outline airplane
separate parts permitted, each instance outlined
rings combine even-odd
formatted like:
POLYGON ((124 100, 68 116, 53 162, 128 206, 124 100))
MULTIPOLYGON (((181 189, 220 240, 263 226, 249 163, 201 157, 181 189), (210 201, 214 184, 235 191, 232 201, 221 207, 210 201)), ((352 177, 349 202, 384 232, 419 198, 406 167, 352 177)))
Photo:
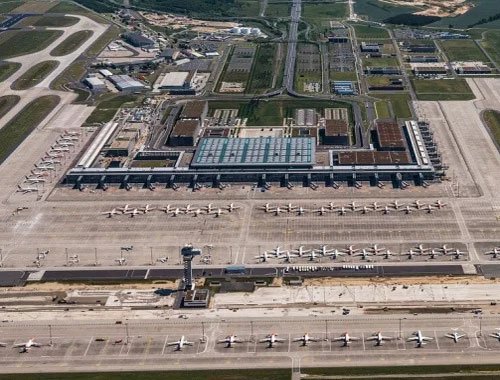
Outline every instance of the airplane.
POLYGON ((79 139, 78 137, 71 135, 63 134, 65 135, 61 135, 60 138, 66 140, 74 141, 78 141, 79 139))
POLYGON ((64 157, 64 154, 60 153, 55 153, 47 152, 44 154, 48 157, 53 158, 60 158, 64 157))
POLYGON ((179 341, 167 343, 168 346, 177 346, 176 350, 179 351, 181 351, 183 347, 187 345, 189 346, 193 346, 194 344, 194 342, 190 342, 185 339, 185 336, 182 336, 179 341))
POLYGON ((402 253, 402 255, 408 255, 408 259, 413 259, 414 256, 422 254, 419 252, 417 252, 412 249, 411 249, 406 253, 402 253))
POLYGON ((325 215, 329 210, 322 206, 318 209, 314 210, 314 212, 321 216, 325 215))
POLYGON ((407 341, 414 341, 417 343, 417 347, 421 347, 426 344, 427 341, 431 341, 434 339, 432 338, 423 336, 421 331, 419 330, 413 333, 414 336, 407 339, 407 341))
POLYGON ((0 347, 5 347, 8 345, 5 343, 0 342, 0 347))
POLYGON ((414 211, 412 209, 409 205, 405 205, 407 206, 403 206, 405 207, 399 210, 405 212, 405 214, 409 214, 414 211))
POLYGON ((287 209, 283 209, 278 206, 274 209, 269 209, 268 213, 269 212, 271 212, 275 215, 273 216, 278 216, 282 213, 288 212, 285 210, 287 209))
POLYGON ((268 213, 271 209, 271 207, 269 203, 267 203, 263 206, 262 206, 258 208, 264 210, 264 212, 268 213))
POLYGON ((130 208, 129 204, 125 204, 125 206, 124 207, 120 207, 116 209, 120 211, 124 214, 128 212, 131 208, 130 208))
POLYGON ((355 249, 353 245, 348 246, 346 249, 343 249, 343 253, 344 252, 351 256, 352 255, 357 252, 361 250, 359 249, 355 249))
POLYGON ((421 254, 426 254, 424 253, 428 252, 432 250, 429 248, 425 248, 424 249, 423 244, 419 244, 416 248, 417 251, 421 254))
POLYGON ((319 339, 309 336, 308 332, 307 334, 306 332, 302 337, 293 339, 293 342, 302 342, 302 346, 308 346, 306 345, 310 342, 318 342, 319 340, 319 339))
POLYGON ((40 170, 55 170, 55 167, 51 165, 39 165, 35 164, 35 167, 40 170))
POLYGON ((382 252, 386 251, 386 249, 385 248, 381 248, 376 244, 374 244, 374 245, 366 249, 369 251, 375 254, 376 255, 382 252))
POLYGON ((349 203, 348 206, 349 207, 351 211, 357 211, 357 207, 355 201, 353 201, 349 203))
POLYGON ((372 210, 374 211, 378 211, 380 209, 380 205, 379 207, 378 202, 376 202, 376 201, 372 203, 371 206, 372 210))
POLYGON ((400 204, 397 200, 392 202, 387 206, 394 208, 395 210, 399 210, 400 207, 404 206, 404 204, 400 204))
POLYGON ((202 212, 202 210, 198 208, 199 209, 195 209, 190 212, 191 213, 192 213, 194 217, 198 217, 202 212))
POLYGON ((156 259, 158 260, 157 261, 162 263, 166 263, 168 261, 168 257, 161 257, 156 259))
POLYGON ((278 259, 284 259, 284 261, 289 262, 291 262, 291 259, 299 256, 291 253, 287 251, 284 253, 275 257, 278 259))
POLYGON ((139 209, 135 208, 131 210, 126 211, 128 212, 122 212, 125 214, 130 214, 131 219, 132 218, 135 217, 135 216, 140 214, 140 213, 139 209))
POLYGON ((80 136, 81 134, 81 133, 76 131, 64 130, 64 134, 66 135, 73 136, 80 136))
POLYGON ((46 181, 46 179, 42 178, 34 177, 36 178, 26 176, 26 177, 25 181, 31 183, 45 183, 46 181))
POLYGON ((430 257, 430 259, 435 259, 438 254, 439 256, 440 252, 435 249, 432 249, 429 251, 422 254, 430 257))
POLYGON ((306 254, 310 252, 312 250, 308 250, 303 247, 305 246, 299 246, 298 249, 293 250, 291 251, 298 254, 298 257, 302 257, 306 254))
POLYGON ((418 210, 419 210, 425 205, 418 200, 416 200, 410 205, 413 207, 417 209, 418 210))
POLYGON ((31 192, 38 192, 38 188, 28 187, 23 187, 19 185, 18 186, 18 192, 22 192, 24 194, 31 192))
POLYGON ((344 346, 347 346, 354 341, 356 341, 360 340, 360 338, 352 336, 350 336, 347 332, 343 335, 337 338, 333 338, 332 341, 342 341, 344 342, 344 346))
POLYGON ((427 205, 422 208, 422 209, 427 211, 428 214, 429 212, 429 214, 433 212, 434 208, 435 207, 430 204, 427 204, 427 205))
POLYGON ((240 208, 239 206, 235 206, 234 203, 231 203, 225 208, 229 211, 227 212, 231 212, 240 208))
POLYGON ((223 209, 219 208, 217 209, 216 209, 209 213, 209 214, 213 214, 216 218, 221 216, 221 215, 225 214, 226 211, 223 209))
POLYGON ((458 259, 466 253, 464 252, 463 252, 458 249, 454 249, 448 253, 450 253, 450 255, 451 255, 456 259, 458 259))
POLYGON ((500 254, 500 248, 498 247, 494 247, 493 249, 487 252, 484 253, 487 255, 492 255, 492 258, 497 258, 500 254))
POLYGON ((40 343, 35 342, 33 338, 31 338, 26 342, 18 344, 16 344, 12 347, 17 348, 21 348, 20 353, 27 353, 31 348, 36 347, 38 348, 42 346, 40 343))
POLYGON ((466 334, 459 334, 456 332, 454 332, 450 334, 445 334, 445 337, 449 338, 454 340, 455 343, 458 343, 459 339, 466 336, 466 334))
POLYGON ((328 205, 324 206, 327 208, 329 209, 327 210, 334 211, 338 208, 338 207, 334 205, 334 203, 333 202, 329 202, 328 205))
POLYGON ((264 251, 261 255, 255 256, 255 258, 262 262, 267 262, 271 257, 267 251, 264 251))
POLYGON ((42 159, 40 163, 42 164, 40 165, 54 165, 61 164, 61 162, 60 160, 46 159, 42 159))
POLYGON ((342 207, 338 209, 339 213, 339 215, 343 216, 347 214, 347 212, 348 212, 352 211, 348 209, 343 206, 342 207))
POLYGON ((439 209, 441 209, 445 207, 446 206, 448 205, 444 203, 440 200, 437 200, 434 204, 434 206, 438 208, 439 209))
POLYGON ((56 146, 65 147, 72 146, 76 145, 72 142, 64 141, 59 140, 57 141, 56 142, 56 146))
POLYGON ((231 335, 229 336, 228 336, 224 339, 218 341, 217 343, 225 343, 227 348, 229 348, 233 347, 233 344, 238 343, 243 343, 243 340, 239 339, 238 340, 236 335, 231 335))
POLYGON ((52 146, 51 149, 51 151, 56 152, 69 152, 69 148, 64 147, 52 146))
POLYGON ((172 217, 176 217, 183 212, 181 210, 180 208, 176 208, 169 211, 173 214, 171 214, 172 217))
POLYGON ((288 204, 284 206, 284 209, 288 212, 292 212, 296 210, 297 208, 297 206, 294 206, 292 203, 288 203, 288 204))
POLYGON ((299 216, 305 214, 308 210, 302 207, 299 207, 296 211, 299 216))
POLYGON ((378 346, 382 345, 384 341, 390 341, 396 339, 393 337, 388 336, 384 336, 380 333, 382 332, 376 332, 378 333, 374 333, 371 337, 366 338, 367 341, 376 341, 376 345, 378 346))
POLYGON ((319 258, 319 257, 315 251, 313 250, 310 252, 305 257, 309 258, 309 261, 314 261, 319 258))
POLYGON ((260 340, 259 342, 262 343, 268 343, 268 348, 272 348, 276 343, 281 343, 285 341, 285 339, 278 338, 278 335, 273 333, 273 334, 268 335, 266 338, 260 340))
POLYGON ((488 335, 491 337, 495 338, 500 341, 500 332, 498 331, 496 332, 488 335))
POLYGON ((314 249, 315 252, 318 253, 323 256, 327 256, 331 253, 335 252, 337 250, 333 249, 327 249, 327 246, 325 245, 321 245, 319 249, 314 249))
POLYGON ((155 207, 151 207, 150 204, 146 204, 146 206, 138 209, 144 213, 144 214, 148 213, 148 212, 156 209, 155 207))
POLYGON ((454 251, 454 249, 453 248, 449 248, 446 244, 444 244, 439 248, 436 249, 439 250, 441 252, 445 255, 447 255, 449 253, 454 251))
POLYGON ((111 210, 100 213, 103 215, 108 215, 108 218, 110 218, 114 215, 120 214, 120 212, 115 208, 114 208, 111 210))
POLYGON ((369 252, 365 249, 362 249, 361 252, 354 253, 353 256, 361 256, 362 260, 366 260, 371 256, 371 252, 369 252))
POLYGON ((115 259, 115 263, 116 261, 119 266, 124 266, 122 265, 126 264, 126 260, 127 262, 126 258, 122 257, 115 259))
POLYGON ((364 214, 366 214, 374 210, 372 210, 372 209, 365 205, 364 204, 363 208, 360 209, 359 211, 360 211, 364 214))
POLYGON ((182 208, 181 210, 185 213, 187 214, 188 213, 192 210, 192 208, 191 204, 187 204, 186 207, 182 208))
POLYGON ((388 214, 390 213, 390 209, 389 206, 386 205, 383 209, 382 212, 383 210, 383 214, 388 214))
POLYGON ((214 210, 213 205, 212 203, 208 203, 207 206, 203 207, 202 208, 209 214, 214 210))

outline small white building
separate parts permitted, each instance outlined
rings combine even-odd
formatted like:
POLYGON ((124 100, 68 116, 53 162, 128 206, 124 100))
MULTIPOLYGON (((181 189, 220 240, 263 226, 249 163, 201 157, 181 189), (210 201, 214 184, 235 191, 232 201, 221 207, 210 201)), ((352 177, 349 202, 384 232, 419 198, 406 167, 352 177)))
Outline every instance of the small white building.
POLYGON ((96 77, 87 77, 86 79, 85 77, 84 83, 91 89, 95 91, 101 91, 106 90, 107 87, 106 86, 104 82, 100 79, 96 77))

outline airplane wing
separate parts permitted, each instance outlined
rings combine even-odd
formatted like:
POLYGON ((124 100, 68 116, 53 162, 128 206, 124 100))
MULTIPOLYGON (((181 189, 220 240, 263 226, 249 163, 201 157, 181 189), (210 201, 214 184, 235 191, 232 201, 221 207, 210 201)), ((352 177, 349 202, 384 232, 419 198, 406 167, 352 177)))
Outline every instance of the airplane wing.
POLYGON ((369 341, 376 340, 379 338, 376 336, 371 336, 367 338, 366 337, 366 341, 369 341))
POLYGON ((181 343, 177 341, 178 342, 173 342, 167 343, 167 346, 179 345, 181 343))
POLYGON ((445 334, 445 337, 452 339, 455 339, 455 336, 451 334, 445 334))
POLYGON ((259 340, 259 342, 264 343, 265 342, 269 342, 270 341, 269 338, 267 338, 259 340))
POLYGON ((194 342, 185 341, 184 344, 186 345, 193 346, 194 344, 194 342))
POLYGON ((0 347, 5 347, 8 345, 5 343, 0 342, 0 347))
POLYGON ((429 337, 422 336, 422 339, 425 340, 433 340, 433 338, 429 337))
POLYGON ((21 344, 16 344, 12 347, 25 347, 26 344, 25 343, 19 343, 21 344))
POLYGON ((406 339, 408 340, 406 341, 417 341, 418 339, 418 337, 411 337, 406 339))
POLYGON ((395 339, 394 337, 386 336, 382 336, 381 338, 386 341, 390 341, 395 339))
POLYGON ((361 339, 358 337, 350 337, 350 340, 355 341, 357 341, 361 339))
POLYGON ((275 338, 275 341, 278 342, 284 342, 285 340, 286 339, 279 338, 275 338))
POLYGON ((293 339, 293 342, 296 342, 304 340, 303 338, 297 338, 293 339))

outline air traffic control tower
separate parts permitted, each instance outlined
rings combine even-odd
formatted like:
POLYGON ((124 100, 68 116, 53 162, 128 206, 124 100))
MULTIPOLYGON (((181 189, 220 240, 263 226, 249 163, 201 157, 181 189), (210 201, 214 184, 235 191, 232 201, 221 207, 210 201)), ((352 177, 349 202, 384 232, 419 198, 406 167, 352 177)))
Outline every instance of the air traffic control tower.
POLYGON ((194 290, 194 285, 192 267, 192 261, 195 256, 201 255, 202 252, 201 249, 195 248, 191 245, 187 245, 181 249, 181 253, 183 261, 184 273, 183 279, 184 287, 184 291, 194 290))

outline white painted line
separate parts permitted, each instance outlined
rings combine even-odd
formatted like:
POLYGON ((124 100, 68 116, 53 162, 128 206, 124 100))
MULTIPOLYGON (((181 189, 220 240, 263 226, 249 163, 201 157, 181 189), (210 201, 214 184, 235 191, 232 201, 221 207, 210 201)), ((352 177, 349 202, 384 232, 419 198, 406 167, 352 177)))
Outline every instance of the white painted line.
POLYGON ((89 350, 91 345, 94 338, 95 337, 91 337, 88 344, 86 349, 83 355, 83 356, 87 356, 87 354, 89 350))

